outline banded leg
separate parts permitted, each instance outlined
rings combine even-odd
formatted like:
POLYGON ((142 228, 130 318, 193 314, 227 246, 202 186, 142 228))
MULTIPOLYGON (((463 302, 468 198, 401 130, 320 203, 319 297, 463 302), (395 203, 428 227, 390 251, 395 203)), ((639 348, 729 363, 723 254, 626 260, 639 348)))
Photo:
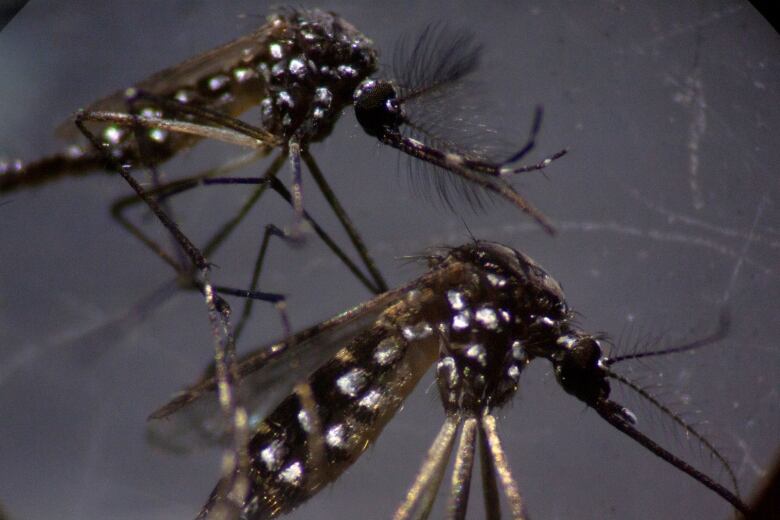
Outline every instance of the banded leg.
MULTIPOLYGON (((165 228, 170 232, 200 274, 203 287, 203 292, 215 347, 215 365, 218 388, 219 403, 226 421, 231 425, 232 446, 223 456, 223 473, 225 477, 226 492, 223 496, 228 497, 228 509, 238 511, 242 505, 249 488, 248 470, 250 465, 247 451, 248 433, 246 412, 239 402, 236 386, 239 377, 235 361, 235 346, 230 328, 230 306, 216 294, 209 280, 210 265, 200 251, 169 217, 154 198, 148 194, 143 188, 109 152, 105 157, 109 168, 120 174, 141 199, 145 202, 165 228)), ((100 140, 88 130, 79 114, 76 118, 76 126, 97 150, 105 150, 100 140)))
POLYGON ((454 469, 453 469, 451 494, 447 510, 447 518, 454 520, 464 520, 466 516, 474 460, 477 425, 477 419, 469 416, 463 423, 459 445, 457 451, 454 469))
POLYGON ((512 476, 510 468, 498 434, 495 417, 486 411, 480 421, 480 434, 485 437, 485 442, 495 465, 496 472, 501 482, 511 510, 512 518, 516 520, 525 520, 526 518, 523 509, 523 502, 517 484, 512 476))
POLYGON ((394 515, 394 520, 419 519, 425 519, 429 514, 449 460, 454 443, 456 433, 461 420, 459 415, 448 415, 437 436, 430 448, 413 484, 409 490, 403 502, 397 509, 394 515))
POLYGON ((496 470, 483 428, 480 425, 478 429, 479 433, 480 461, 482 479, 484 507, 487 520, 500 520, 501 514, 500 499, 496 477, 496 470))

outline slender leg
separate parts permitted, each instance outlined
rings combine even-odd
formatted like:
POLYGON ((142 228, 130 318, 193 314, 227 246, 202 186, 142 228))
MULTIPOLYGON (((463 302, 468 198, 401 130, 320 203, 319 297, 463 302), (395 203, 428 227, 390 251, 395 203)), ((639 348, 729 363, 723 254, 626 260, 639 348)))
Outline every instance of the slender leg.
POLYGON ((480 455, 484 505, 487 520, 500 520, 501 516, 500 500, 496 478, 496 471, 487 441, 484 430, 480 424, 479 432, 480 455))
POLYGON ((447 510, 447 518, 454 520, 464 520, 466 516, 473 467, 477 426, 477 418, 469 417, 464 421, 452 476, 452 492, 447 510))
MULTIPOLYGON (((247 452, 248 433, 246 412, 241 405, 235 390, 238 376, 235 360, 235 347, 229 324, 230 309, 227 303, 216 295, 209 280, 210 265, 200 251, 168 216, 153 197, 147 194, 143 188, 111 154, 107 152, 106 159, 109 167, 120 174, 141 199, 145 202, 163 225, 172 235, 201 275, 204 296, 215 345, 215 362, 219 402, 226 420, 231 425, 232 447, 223 455, 223 471, 228 485, 224 495, 231 506, 240 508, 249 489, 248 471, 249 467, 249 458, 247 452)), ((101 141, 87 129, 82 119, 77 116, 76 125, 97 150, 104 150, 101 141)))
MULTIPOLYGON (((256 152, 221 166, 190 177, 173 181, 148 192, 163 200, 180 194, 202 185, 247 184, 256 186, 255 190, 247 199, 236 215, 221 226, 207 242, 203 249, 204 253, 210 256, 214 254, 238 225, 242 222, 270 185, 284 199, 290 203, 290 197, 281 183, 272 183, 270 179, 274 178, 285 161, 285 154, 279 154, 262 177, 243 178, 229 177, 216 179, 212 176, 224 174, 251 163, 258 157, 256 152)), ((278 294, 257 292, 261 270, 271 237, 276 236, 284 240, 290 239, 288 235, 272 224, 267 225, 255 265, 249 289, 243 290, 220 287, 215 288, 218 293, 244 297, 246 301, 234 332, 234 339, 238 339, 251 315, 254 300, 266 301, 275 305, 280 315, 284 334, 290 334, 291 328, 285 310, 284 296, 278 294)), ((191 272, 174 259, 163 247, 147 235, 124 214, 129 207, 144 201, 133 195, 121 198, 112 205, 112 216, 126 231, 143 243, 181 275, 181 283, 188 287, 196 287, 191 272)), ((323 241, 357 278, 372 292, 377 293, 377 288, 360 272, 358 268, 320 226, 306 213, 305 218, 323 241)))
MULTIPOLYGON (((161 129, 173 132, 179 132, 207 139, 212 139, 261 151, 281 145, 277 138, 260 129, 220 113, 201 108, 184 105, 139 92, 135 95, 140 98, 151 99, 165 108, 194 116, 198 119, 218 126, 162 118, 138 116, 113 112, 79 112, 76 117, 81 121, 109 122, 119 125, 161 129)), ((340 218, 371 275, 376 281, 370 283, 330 238, 325 239, 321 230, 317 233, 368 289, 375 293, 384 292, 387 288, 373 262, 368 256, 362 241, 358 238, 356 244, 354 227, 347 224, 340 218), (351 233, 347 226, 353 228, 351 233)), ((303 208, 303 200, 300 165, 301 146, 298 140, 290 140, 288 152, 293 169, 293 194, 288 200, 293 206, 296 212, 296 218, 311 223, 303 208)), ((168 263, 175 266, 174 261, 139 235, 140 229, 130 229, 128 225, 123 225, 130 233, 137 237, 168 263)), ((294 226, 291 238, 295 239, 299 233, 300 226, 294 226)), ((217 178, 203 184, 216 184, 217 178)))
MULTIPOLYGON (((219 111, 210 109, 204 106, 195 106, 162 96, 157 96, 142 89, 132 89, 128 96, 136 100, 146 99, 152 101, 155 106, 161 108, 170 113, 187 115, 189 119, 198 122, 201 132, 223 129, 262 142, 269 147, 280 147, 283 143, 279 138, 263 129, 249 124, 239 119, 219 111)), ((214 138, 210 135, 201 135, 201 137, 214 138)))
POLYGON ((374 261, 369 254, 365 245, 354 225, 325 178, 323 174, 315 160, 307 150, 303 150, 302 155, 303 159, 310 171, 321 192, 329 204, 342 225, 354 247, 374 281, 374 285, 380 293, 387 291, 388 287, 377 267, 374 261))
MULTIPOLYGON (((270 224, 266 226, 260 249, 255 263, 250 284, 250 290, 255 290, 258 285, 265 257, 271 237, 276 236, 282 238, 286 238, 285 233, 274 225, 270 224)), ((234 336, 237 342, 250 317, 254 301, 253 299, 247 299, 244 303, 241 315, 234 329, 234 336)), ((285 300, 283 298, 275 304, 282 317, 282 324, 284 331, 285 337, 291 336, 291 327, 285 311, 285 300)))
POLYGON ((524 520, 526 517, 523 510, 523 502, 517 485, 512 476, 505 453, 501 445, 500 439, 497 430, 495 417, 487 412, 481 418, 480 425, 485 437, 486 442, 495 463, 496 471, 500 479, 511 510, 512 518, 516 520, 524 520))
MULTIPOLYGON (((188 287, 198 287, 198 283, 193 279, 191 270, 180 261, 174 260, 157 242, 150 238, 123 214, 129 206, 143 201, 136 196, 129 196, 121 199, 112 205, 112 216, 130 233, 142 242, 176 270, 181 278, 180 283, 188 287)), ((260 156, 254 152, 219 167, 157 187, 147 192, 155 196, 160 201, 189 190, 209 181, 211 176, 219 174, 226 174, 253 162, 260 156)), ((274 304, 280 315, 284 334, 290 334, 289 320, 285 311, 283 295, 256 291, 259 281, 259 272, 256 272, 249 290, 241 290, 223 287, 214 287, 217 293, 243 297, 245 301, 240 326, 248 319, 247 307, 251 308, 254 300, 265 301, 274 304)), ((268 187, 268 182, 257 187, 236 215, 221 227, 203 247, 204 255, 211 256, 246 216, 268 187)), ((284 155, 279 155, 266 171, 263 177, 270 177, 275 175, 284 162, 284 155)), ((238 339, 239 327, 234 333, 234 340, 238 339)))
POLYGON ((458 415, 448 415, 439 433, 430 448, 413 484, 409 490, 403 502, 397 509, 394 515, 394 520, 405 520, 411 518, 425 518, 429 512, 450 457, 460 419, 458 415), (418 508, 418 513, 412 517, 414 510, 418 508))
POLYGON ((294 136, 288 143, 289 157, 293 174, 293 179, 291 188, 292 196, 292 204, 294 211, 294 223, 292 229, 291 236, 296 240, 302 239, 302 226, 304 209, 303 202, 303 188, 301 166, 301 146, 299 141, 294 136))
MULTIPOLYGON (((304 217, 312 227, 315 233, 331 250, 364 286, 371 291, 377 294, 383 291, 376 287, 372 283, 366 276, 332 239, 311 217, 304 209, 304 217)), ((292 197, 290 193, 287 189, 279 180, 275 178, 271 180, 271 188, 289 203, 292 204, 292 197)))
MULTIPOLYGON (((161 185, 152 190, 147 190, 147 193, 162 201, 200 185, 204 179, 216 175, 223 175, 253 162, 257 160, 258 156, 257 152, 253 152, 219 167, 211 169, 196 175, 161 185)), ((111 211, 112 216, 125 230, 144 244, 158 256, 180 273, 188 270, 178 261, 171 257, 169 253, 159 244, 148 236, 125 216, 125 212, 129 207, 144 201, 136 195, 130 195, 117 200, 112 204, 111 211)), ((208 243, 204 250, 205 254, 209 256, 213 253, 215 248, 208 243)))
MULTIPOLYGON (((326 456, 326 451, 324 441, 324 434, 320 417, 311 387, 307 382, 296 384, 294 392, 298 397, 302 409, 306 414, 308 418, 309 428, 307 435, 307 444, 310 456, 311 456, 313 472, 329 472, 329 465, 326 456)), ((327 477, 321 481, 330 481, 327 477)))

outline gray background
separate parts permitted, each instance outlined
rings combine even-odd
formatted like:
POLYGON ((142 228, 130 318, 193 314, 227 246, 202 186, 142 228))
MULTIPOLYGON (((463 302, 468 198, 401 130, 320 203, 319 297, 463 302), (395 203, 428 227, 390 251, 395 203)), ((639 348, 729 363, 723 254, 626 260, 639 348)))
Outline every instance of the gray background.
MULTIPOLYGON (((704 351, 637 366, 633 376, 645 384, 664 383, 664 399, 704 429, 732 460, 744 492, 752 491, 777 452, 780 326, 777 322, 780 194, 777 177, 780 70, 778 36, 747 3, 726 1, 691 2, 676 6, 599 1, 586 6, 573 2, 389 2, 378 4, 333 1, 320 6, 339 12, 373 39, 389 60, 396 39, 437 18, 472 27, 485 45, 481 99, 485 120, 519 142, 525 136, 535 103, 545 106, 545 119, 535 159, 566 146, 571 152, 543 174, 527 175, 513 183, 559 225, 560 235, 551 239, 510 206, 499 204, 487 214, 450 213, 411 193, 403 161, 360 131, 351 112, 344 115, 330 139, 312 149, 393 286, 421 273, 396 259, 431 245, 464 243, 468 236, 461 217, 477 237, 505 242, 532 255, 561 282, 586 327, 628 337, 667 332, 678 338, 700 335, 711 329, 725 295, 735 318, 729 339, 704 351)), ((219 472, 217 450, 182 458, 150 447, 144 437, 146 414, 199 374, 212 349, 203 304, 195 294, 180 294, 152 313, 93 336, 83 335, 125 312, 170 277, 168 268, 110 221, 108 203, 129 190, 116 178, 61 182, 6 198, 0 210, 0 498, 11 518, 192 518, 211 489, 219 472)), ((31 2, 0 34, 0 154, 30 158, 59 148, 51 130, 76 108, 173 63, 251 30, 269 11, 265 2, 54 2, 31 2)), ((540 361, 525 373, 519 396, 501 414, 500 426, 512 466, 533 518, 729 518, 731 508, 721 499, 623 437, 558 388, 547 365, 540 361)), ((298 518, 388 518, 405 491, 443 417, 431 376, 424 380, 380 439, 345 476, 293 515, 298 518)), ((369 294, 313 239, 302 252, 276 247, 262 288, 286 293, 295 329, 319 321, 366 299, 369 294)), ((264 223, 290 224, 291 212, 271 199, 215 258, 219 282, 245 285, 264 223)), ((177 214, 187 232, 202 239, 244 199, 241 189, 214 189, 176 200, 177 214)), ((718 467, 643 407, 634 407, 650 434, 721 478, 718 467)), ((174 176, 217 164, 237 153, 229 147, 206 143, 165 169, 174 176)), ((242 346, 245 350, 280 335, 277 316, 262 305, 242 346)), ((333 230, 333 221, 308 176, 307 208, 333 230)), ((481 517, 479 493, 474 492, 473 517, 481 517)))

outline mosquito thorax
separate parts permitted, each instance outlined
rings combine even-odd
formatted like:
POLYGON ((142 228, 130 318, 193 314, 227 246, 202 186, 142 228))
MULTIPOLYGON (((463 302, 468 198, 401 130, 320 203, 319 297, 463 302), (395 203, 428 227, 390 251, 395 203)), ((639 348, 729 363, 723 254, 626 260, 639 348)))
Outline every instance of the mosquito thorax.
POLYGON ((366 133, 379 138, 389 130, 397 130, 403 121, 403 115, 396 89, 390 81, 367 79, 362 82, 354 92, 353 100, 356 118, 366 133))
POLYGON ((556 377, 563 389, 586 403, 593 403, 607 399, 611 390, 603 363, 605 358, 598 340, 588 335, 580 333, 561 335, 556 341, 558 348, 550 358, 553 364, 556 377))
POLYGON ((274 134, 289 137, 306 124, 305 138, 310 141, 321 139, 327 135, 344 107, 352 103, 352 94, 359 83, 377 69, 377 54, 372 42, 354 27, 336 14, 317 10, 301 10, 278 14, 268 21, 273 27, 266 51, 256 62, 257 70, 265 83, 267 95, 259 102, 263 127, 274 134))
POLYGON ((560 286, 530 258, 510 248, 494 243, 479 242, 451 250, 440 261, 444 264, 458 263, 463 266, 465 273, 460 284, 449 288, 446 294, 450 322, 438 327, 446 331, 447 341, 442 343, 437 369, 437 380, 442 400, 448 412, 466 412, 477 415, 485 410, 504 404, 516 391, 521 371, 532 358, 545 355, 563 330, 568 330, 570 316, 560 286))

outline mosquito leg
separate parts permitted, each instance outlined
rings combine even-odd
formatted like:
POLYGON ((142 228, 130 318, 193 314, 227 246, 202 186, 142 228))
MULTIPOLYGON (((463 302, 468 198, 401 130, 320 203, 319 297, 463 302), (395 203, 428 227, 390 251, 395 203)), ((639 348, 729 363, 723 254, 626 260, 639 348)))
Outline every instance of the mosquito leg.
POLYGON ((294 221, 292 229, 291 236, 294 240, 302 240, 302 226, 304 210, 303 201, 303 190, 301 166, 301 146, 299 141, 294 137, 288 142, 288 150, 293 176, 291 191, 292 193, 292 204, 294 211, 294 221))
POLYGON ((526 518, 523 509, 523 502, 517 485, 511 473, 505 453, 501 445, 500 439, 497 430, 495 417, 487 412, 481 418, 480 425, 492 458, 495 463, 496 471, 500 479, 511 510, 512 518, 516 520, 522 520, 526 518))
MULTIPOLYGON (((141 125, 133 124, 131 128, 134 136, 138 151, 138 159, 141 166, 150 173, 153 189, 158 189, 162 184, 162 178, 154 157, 147 132, 154 132, 157 130, 149 130, 145 132, 141 125)), ((133 114, 137 113, 138 99, 131 95, 127 95, 125 99, 126 106, 128 113, 133 114)), ((177 244, 175 239, 169 235, 168 237, 178 258, 178 263, 182 266, 186 265, 185 257, 183 252, 177 244)), ((155 198, 165 213, 167 213, 175 221, 175 216, 171 207, 165 199, 155 198)))
MULTIPOLYGON (((242 178, 238 177, 214 177, 214 175, 223 175, 251 163, 259 156, 254 152, 229 163, 184 179, 176 180, 146 192, 156 196, 157 200, 164 200, 201 186, 236 184, 257 186, 255 190, 247 199, 235 216, 222 225, 219 229, 206 243, 203 250, 205 256, 212 256, 234 230, 245 218, 271 184, 275 190, 289 204, 291 199, 281 182, 271 182, 285 162, 285 154, 279 154, 261 177, 242 178)), ((145 234, 141 229, 130 221, 124 214, 127 208, 143 201, 134 195, 117 200, 112 207, 112 215, 123 228, 142 242, 183 276, 182 281, 190 287, 194 285, 191 273, 169 255, 163 247, 145 234)), ((306 219, 318 235, 357 278, 372 292, 377 293, 378 289, 366 278, 328 235, 309 215, 305 214, 306 219)), ((269 224, 266 228, 253 272, 249 292, 256 291, 259 284, 259 277, 271 235, 284 239, 289 239, 288 235, 275 226, 269 224)), ((248 298, 245 303, 234 333, 234 339, 238 338, 251 314, 255 298, 248 298)), ((285 335, 290 333, 290 325, 285 311, 283 298, 270 301, 277 307, 285 335)), ((241 293, 239 289, 232 294, 241 293)))
POLYGON ((354 247, 374 281, 374 285, 378 290, 377 292, 384 292, 388 290, 388 286, 383 278, 354 225, 325 178, 313 156, 307 150, 303 150, 302 155, 303 159, 310 171, 321 192, 329 204, 342 225, 354 247))
MULTIPOLYGON (((213 181, 219 184, 224 183, 226 179, 212 179, 212 175, 224 175, 253 162, 259 158, 257 153, 253 152, 219 167, 208 170, 185 179, 180 179, 147 191, 161 201, 204 184, 209 185, 213 181)), ((124 229, 140 240, 177 271, 182 277, 182 282, 191 287, 197 285, 189 269, 185 269, 182 262, 177 262, 156 242, 150 238, 124 215, 124 209, 143 201, 136 196, 129 196, 116 201, 112 207, 112 214, 124 229)), ((280 316, 284 333, 290 334, 289 320, 285 310, 284 298, 281 294, 257 292, 259 269, 257 264, 251 287, 247 290, 221 287, 215 288, 217 292, 245 298, 244 311, 240 322, 234 333, 234 340, 238 340, 239 332, 248 317, 247 308, 251 308, 254 300, 266 301, 275 305, 280 316)), ((251 210, 268 187, 268 182, 259 185, 235 216, 222 226, 203 247, 204 256, 211 256, 251 210)), ((284 162, 284 156, 280 154, 267 170, 263 177, 275 176, 284 162)), ((253 179, 252 184, 258 184, 261 180, 253 179)))
MULTIPOLYGON (((374 286, 372 282, 368 278, 334 241, 304 209, 303 217, 313 229, 315 233, 336 256, 368 290, 376 294, 382 292, 379 288, 374 286)), ((292 205, 292 196, 285 186, 277 179, 274 178, 270 180, 270 187, 285 200, 292 205)))
MULTIPOLYGON (((274 135, 261 128, 249 124, 239 119, 219 111, 210 109, 205 106, 196 106, 165 97, 161 97, 140 89, 132 89, 128 95, 137 100, 149 100, 156 106, 168 112, 179 115, 186 115, 200 123, 204 131, 210 128, 218 127, 220 129, 230 130, 237 134, 243 135, 264 143, 268 148, 279 147, 284 142, 274 135)), ((201 135, 210 139, 211 136, 201 135)))
POLYGON ((276 141, 269 141, 241 133, 235 130, 209 126, 207 125, 172 119, 134 115, 116 112, 92 111, 88 112, 77 112, 76 120, 112 123, 123 126, 129 126, 133 124, 137 124, 145 128, 158 129, 190 135, 200 138, 209 139, 257 150, 272 148, 276 146, 276 141))
POLYGON ((483 496, 486 515, 486 520, 500 520, 501 516, 500 500, 496 478, 496 471, 490 451, 484 430, 480 424, 479 429, 480 461, 483 489, 483 496))
MULTIPOLYGON (((279 154, 269 166, 261 177, 253 180, 252 184, 256 185, 256 189, 246 200, 235 216, 222 225, 218 231, 207 241, 203 251, 210 255, 214 254, 224 241, 243 220, 264 194, 270 183, 269 179, 275 177, 284 163, 284 154, 279 154)), ((230 183, 235 183, 236 178, 210 178, 204 179, 203 184, 206 186, 211 186, 230 183)))
MULTIPOLYGON (((178 132, 263 151, 280 144, 273 137, 261 130, 224 115, 215 115, 205 110, 182 105, 181 110, 186 113, 195 113, 200 117, 203 113, 209 114, 210 119, 219 119, 220 123, 231 128, 222 128, 178 120, 138 116, 113 112, 79 112, 76 117, 82 121, 108 122, 124 126, 136 124, 148 128, 156 128, 174 132, 178 132), (243 133, 245 125, 249 129, 254 129, 254 133, 248 135, 243 133), (235 130, 233 126, 241 127, 241 131, 235 130)), ((314 230, 320 238, 369 290, 375 293, 383 292, 381 284, 376 285, 368 280, 327 234, 318 225, 314 230)), ((155 247, 139 236, 139 230, 133 230, 124 225, 126 229, 164 259, 166 255, 162 255, 159 249, 155 247)), ((296 203, 283 186, 283 190, 275 190, 295 207, 296 203), (288 193, 286 197, 282 195, 282 191, 288 193)), ((302 208, 302 202, 299 194, 297 203, 301 209, 301 215, 311 224, 311 219, 302 208)), ((224 179, 223 184, 241 183, 224 179)), ((217 184, 217 178, 203 184, 217 184)), ((174 266, 170 260, 164 260, 174 266)), ((254 183, 262 182, 255 179, 254 183)))
MULTIPOLYGON (((309 428, 306 438, 309 453, 313 462, 311 466, 314 472, 323 472, 327 473, 329 470, 329 465, 327 460, 324 439, 324 434, 320 417, 310 384, 306 382, 297 384, 293 391, 298 397, 301 406, 301 410, 305 413, 308 420, 309 428)), ((327 475, 323 477, 315 477, 327 482, 331 480, 327 475)))
MULTIPOLYGON (((241 507, 249 488, 248 472, 249 462, 247 451, 248 432, 246 412, 239 403, 236 388, 238 373, 235 364, 235 348, 229 322, 230 309, 227 303, 216 295, 209 280, 210 265, 200 251, 168 216, 160 206, 110 153, 105 153, 108 166, 122 176, 139 197, 144 201, 167 230, 173 235, 196 269, 200 271, 204 296, 215 345, 215 364, 218 383, 218 398, 226 421, 230 424, 233 437, 232 448, 223 456, 223 471, 230 485, 225 495, 233 506, 241 507)), ((75 121, 78 128, 97 150, 105 150, 102 143, 93 133, 89 131, 79 113, 75 121)))
POLYGON ((461 418, 456 415, 448 415, 437 436, 430 448, 418 473, 402 504, 398 507, 394 515, 394 520, 404 520, 410 518, 422 518, 426 517, 439 486, 453 447, 455 435, 461 418), (412 516, 413 512, 422 503, 417 515, 412 516), (426 501, 430 501, 426 508, 426 501), (424 517, 421 513, 425 513, 424 517))
MULTIPOLYGON (((276 236, 282 238, 286 238, 284 232, 272 224, 268 224, 265 229, 260 249, 253 270, 250 286, 250 290, 255 290, 258 285, 265 257, 271 237, 276 236)), ((234 329, 234 336, 237 341, 250 317, 253 306, 254 299, 247 299, 244 304, 241 315, 234 329)), ((282 317, 282 324, 285 337, 291 336, 291 327, 285 310, 286 300, 282 297, 274 304, 282 317)))
POLYGON ((452 476, 452 492, 447 510, 447 518, 454 520, 465 520, 470 490, 471 478, 473 468, 475 445, 475 440, 477 428, 477 418, 469 417, 464 421, 452 476))
MULTIPOLYGON (((163 201, 171 197, 190 190, 202 184, 203 180, 214 175, 223 175, 253 162, 259 157, 257 152, 252 152, 218 167, 210 169, 195 175, 182 179, 175 180, 150 190, 145 190, 148 194, 153 196, 159 201, 163 201)), ((188 271, 182 263, 175 260, 166 252, 164 248, 140 229, 137 225, 133 224, 125 214, 126 210, 144 201, 134 194, 117 199, 111 206, 111 214, 113 219, 130 234, 139 240, 164 261, 170 265, 178 272, 188 271)), ((214 251, 209 251, 207 257, 214 251)))
POLYGON ((531 151, 535 146, 536 142, 536 138, 540 130, 543 117, 543 109, 540 105, 536 105, 534 112, 534 116, 527 141, 521 149, 505 161, 506 164, 514 162, 519 160, 531 151))

